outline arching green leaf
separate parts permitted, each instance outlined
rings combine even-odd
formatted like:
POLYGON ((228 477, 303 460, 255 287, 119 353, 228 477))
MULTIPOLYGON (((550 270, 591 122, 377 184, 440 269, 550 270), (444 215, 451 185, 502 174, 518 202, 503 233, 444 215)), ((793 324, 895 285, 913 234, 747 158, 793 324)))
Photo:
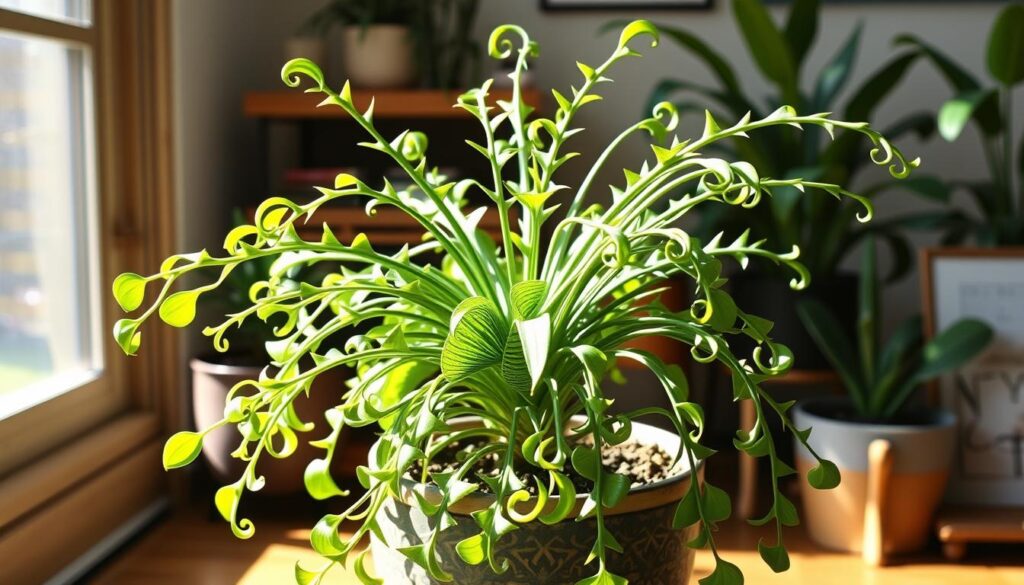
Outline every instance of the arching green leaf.
POLYGON ((983 108, 990 108, 994 109, 998 107, 998 95, 995 90, 987 89, 978 89, 965 91, 943 104, 938 114, 938 129, 941 136, 946 140, 951 142, 956 140, 970 121, 975 118, 977 112, 983 108))
POLYGON ((996 20, 989 38, 987 54, 987 65, 992 76, 1006 86, 1012 86, 1024 80, 1024 5, 1017 3, 1008 6, 1001 11, 996 20))
POLYGON ((515 320, 524 320, 531 319, 537 315, 537 312, 545 300, 548 288, 548 282, 540 280, 529 280, 516 283, 511 290, 511 301, 513 312, 513 316, 515 320))
POLYGON ((735 19, 744 36, 749 53, 764 75, 778 86, 786 102, 795 103, 798 97, 796 65, 788 43, 772 19, 768 11, 759 0, 734 0, 732 4, 735 19))
POLYGON ((459 304, 452 314, 450 329, 441 354, 441 369, 445 377, 455 382, 480 370, 500 363, 507 338, 501 316, 492 302, 484 297, 472 297, 459 304))

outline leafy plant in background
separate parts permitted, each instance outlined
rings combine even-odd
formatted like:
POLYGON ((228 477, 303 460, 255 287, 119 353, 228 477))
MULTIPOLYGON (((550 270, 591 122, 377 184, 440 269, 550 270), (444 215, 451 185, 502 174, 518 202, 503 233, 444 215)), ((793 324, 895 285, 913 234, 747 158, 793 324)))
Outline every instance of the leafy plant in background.
POLYGON ((311 16, 303 26, 303 31, 324 35, 336 24, 347 24, 365 27, 375 24, 396 24, 409 26, 415 45, 421 79, 424 86, 444 89, 465 86, 479 77, 479 64, 481 48, 472 35, 474 22, 478 12, 479 0, 333 0, 311 16))
POLYGON ((417 51, 422 79, 425 86, 445 89, 452 88, 463 88, 480 80, 480 61, 482 49, 473 36, 473 26, 478 10, 479 0, 432 0, 417 2, 415 34, 417 38, 417 51))
POLYGON ((987 181, 960 181, 953 184, 970 193, 982 215, 981 220, 965 217, 960 229, 971 234, 978 243, 985 245, 1024 245, 1024 181, 1021 176, 1024 171, 1024 135, 1018 145, 1020 159, 1014 156, 1013 91, 1024 79, 1024 5, 1016 3, 1006 7, 998 16, 989 37, 987 51, 987 68, 996 85, 986 88, 971 73, 954 62, 937 49, 921 39, 907 35, 897 38, 897 44, 912 47, 929 58, 957 94, 942 106, 938 115, 938 131, 948 141, 955 141, 969 122, 973 122, 979 132, 990 175, 987 181))
MULTIPOLYGON (((800 85, 803 69, 817 34, 820 0, 793 0, 784 27, 778 27, 760 0, 732 0, 734 18, 754 63, 776 91, 764 101, 749 97, 734 69, 711 44, 685 29, 658 25, 665 36, 704 63, 715 77, 719 87, 706 87, 687 78, 667 78, 657 83, 649 98, 650 104, 672 99, 681 113, 694 112, 701 116, 710 102, 714 116, 738 118, 750 111, 755 119, 785 103, 804 111, 841 111, 846 119, 871 121, 880 103, 897 85, 920 52, 912 50, 898 54, 851 91, 851 97, 842 106, 836 102, 852 76, 861 40, 861 26, 856 28, 807 88, 800 85)), ((890 247, 894 262, 891 279, 906 273, 912 263, 913 252, 902 231, 909 227, 946 229, 959 224, 959 214, 948 210, 922 212, 863 225, 854 220, 859 208, 856 202, 842 199, 805 198, 794 188, 777 190, 766 212, 752 218, 729 206, 711 206, 702 210, 700 236, 707 238, 719 232, 750 228, 753 235, 783 246, 800 246, 802 263, 819 279, 833 275, 845 257, 867 233, 875 233, 890 247)), ((716 151, 748 161, 766 175, 787 179, 798 178, 842 184, 849 184, 865 166, 869 145, 862 135, 851 133, 829 142, 825 133, 813 128, 799 134, 778 128, 715 145, 716 151)), ((882 132, 893 140, 911 133, 928 138, 934 131, 934 115, 915 111, 882 132)), ((919 176, 898 185, 931 201, 948 202, 949 189, 935 177, 919 176)), ((895 184, 885 180, 859 190, 866 197, 874 199, 894 189, 895 184)), ((771 264, 762 268, 771 272, 771 264)))
MULTIPOLYGON (((553 91, 557 106, 552 118, 536 117, 522 100, 520 79, 538 47, 519 26, 504 25, 491 34, 488 54, 501 60, 515 55, 512 101, 488 105, 489 82, 458 97, 457 105, 481 122, 481 138, 468 143, 490 163, 491 177, 450 182, 439 176, 426 161, 424 136, 413 131, 386 138, 374 125, 372 113, 354 107, 348 83, 336 94, 313 63, 300 58, 285 65, 282 78, 293 88, 306 76, 326 106, 341 107, 370 135, 364 146, 392 157, 416 185, 398 192, 388 181, 374 187, 344 173, 308 205, 275 196, 259 206, 254 224, 234 228, 225 239, 225 255, 197 254, 172 256, 151 276, 124 274, 115 281, 114 294, 125 311, 143 310, 139 316, 118 320, 113 333, 126 354, 138 352, 143 323, 155 314, 172 326, 185 327, 193 320, 195 302, 244 263, 275 258, 266 280, 250 292, 251 307, 206 330, 218 350, 228 349, 223 335, 249 318, 275 322, 277 339, 266 346, 275 370, 233 388, 221 425, 237 425, 243 437, 237 453, 247 464, 243 478, 217 491, 215 504, 238 537, 252 536, 253 524, 237 514, 242 493, 262 487, 257 465, 261 456, 288 457, 306 426, 290 405, 324 371, 351 364, 359 374, 337 408, 329 413, 330 433, 315 443, 327 452, 305 472, 308 491, 321 500, 340 493, 327 470, 343 425, 381 427, 368 464, 357 471, 365 492, 345 511, 325 516, 312 532, 311 545, 329 561, 318 571, 296 570, 306 584, 345 559, 376 527, 376 513, 415 463, 423 466, 454 441, 482 437, 487 443, 450 474, 433 475, 443 500, 421 510, 439 521, 432 539, 401 551, 439 580, 450 578, 435 561, 436 535, 456 520, 447 508, 484 483, 496 498, 492 506, 472 518, 481 531, 458 546, 465 561, 504 570, 494 544, 520 522, 537 520, 543 506, 527 517, 505 513, 529 495, 519 476, 535 473, 539 498, 572 502, 576 491, 567 475, 570 466, 594 484, 580 516, 595 518, 594 576, 582 583, 624 583, 607 570, 606 557, 619 546, 604 524, 605 510, 618 504, 630 489, 626 477, 601 469, 601 450, 626 439, 636 416, 663 415, 682 437, 682 453, 692 466, 714 452, 700 443, 704 426, 701 406, 690 401, 683 371, 645 352, 623 347, 628 341, 651 334, 682 340, 699 362, 719 362, 731 371, 736 400, 752 400, 757 414, 754 425, 737 432, 736 447, 769 460, 775 478, 794 473, 778 456, 767 426, 771 415, 804 444, 810 431, 794 428, 786 413, 792 404, 778 402, 759 388, 761 381, 784 374, 793 362, 789 349, 769 339, 770 323, 739 309, 723 289, 722 260, 762 257, 794 270, 793 287, 806 286, 808 273, 797 261, 798 249, 778 255, 744 233, 701 242, 673 225, 681 217, 706 202, 751 209, 782 188, 810 189, 813 197, 848 197, 863 204, 863 220, 871 216, 871 202, 834 184, 796 178, 776 179, 761 175, 753 164, 709 156, 713 144, 785 125, 862 133, 874 144, 872 159, 901 179, 916 165, 867 124, 833 120, 826 114, 801 115, 783 106, 759 120, 746 115, 724 128, 709 112, 701 136, 681 142, 673 133, 678 117, 670 103, 657 104, 650 116, 628 127, 602 151, 580 185, 573 189, 555 182, 559 168, 578 153, 562 151, 581 107, 601 99, 593 92, 619 60, 639 55, 627 45, 636 35, 658 36, 652 24, 637 20, 623 30, 613 54, 598 66, 578 65, 583 78, 565 94, 553 91), (381 205, 397 207, 421 224, 428 237, 391 255, 379 251, 362 235, 343 245, 326 226, 320 240, 303 240, 294 228, 331 200, 354 196, 371 198, 368 214, 381 205), (649 367, 663 385, 672 405, 612 415, 601 385, 609 366, 622 357, 649 367), (597 177, 622 142, 644 132, 655 139, 651 159, 625 173, 608 206, 589 201, 597 177), (290 267, 340 261, 343 270, 295 290, 280 288, 282 276, 290 267), (654 300, 673 277, 690 278, 697 297, 690 309, 674 313, 654 300), (466 209, 466 194, 475 189, 491 200, 503 234, 498 245, 477 227, 486 208, 466 209), (196 270, 219 275, 211 285, 174 292, 176 281, 196 270), (372 326, 339 349, 323 350, 322 341, 357 324, 372 326), (570 190, 565 217, 543 238, 558 192, 570 190), (751 357, 734 355, 727 337, 745 335, 758 343, 751 357), (486 455, 498 458, 498 476, 474 478, 474 463, 486 455), (593 446, 575 446, 563 431, 574 414, 587 419, 571 433, 592 438, 593 446), (482 419, 482 427, 452 434, 446 424, 467 414, 482 419), (360 522, 350 538, 343 539, 337 528, 345 518, 360 522), (159 290, 144 309, 147 284, 159 290), (522 220, 516 232, 510 221, 513 206, 522 220), (436 254, 444 258, 439 266, 425 262, 436 254)), ((729 496, 711 484, 694 481, 676 510, 679 527, 700 523, 700 536, 692 545, 709 547, 717 562, 711 583, 740 583, 739 569, 719 557, 713 538, 717 524, 730 515, 729 496)), ((773 485, 771 507, 761 522, 777 522, 778 540, 759 544, 762 555, 775 571, 788 567, 781 526, 795 522, 794 505, 773 485)), ((183 467, 197 456, 206 430, 174 434, 163 451, 166 468, 183 467)), ((809 480, 818 488, 830 488, 840 481, 834 464, 822 460, 809 480)), ((571 506, 558 506, 538 519, 551 524, 565 519, 571 506)), ((372 582, 359 558, 354 567, 364 582, 372 582)))
POLYGON ((881 339, 883 323, 879 278, 877 273, 875 243, 869 238, 865 243, 860 274, 858 331, 856 340, 848 339, 835 315, 820 301, 813 299, 800 300, 797 311, 802 322, 836 370, 848 392, 857 415, 865 422, 887 422, 897 417, 918 388, 925 383, 962 366, 984 350, 994 335, 989 325, 975 319, 959 320, 927 342, 923 340, 921 316, 915 316, 902 323, 883 346, 881 339))
POLYGON ((341 24, 356 25, 364 28, 377 24, 412 25, 416 0, 329 0, 326 5, 309 17, 303 25, 301 30, 325 36, 334 25, 341 24))

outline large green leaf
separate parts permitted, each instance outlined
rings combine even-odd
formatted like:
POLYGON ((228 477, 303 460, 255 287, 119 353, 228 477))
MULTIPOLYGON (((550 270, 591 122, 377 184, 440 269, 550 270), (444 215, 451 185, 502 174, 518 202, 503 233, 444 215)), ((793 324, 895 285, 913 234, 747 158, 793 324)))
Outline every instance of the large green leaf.
POLYGON ((546 296, 548 288, 548 282, 540 280, 529 280, 516 283, 511 290, 511 302, 514 319, 523 320, 535 317, 546 296))
POLYGON ((515 321, 514 326, 510 329, 501 360, 501 375, 511 387, 521 391, 535 390, 542 377, 547 360, 551 330, 549 313, 546 313, 538 317, 523 321, 515 321))
POLYGON ((797 313, 807 331, 825 356, 836 370, 850 394, 852 400, 863 410, 865 403, 865 386, 859 373, 853 368, 858 361, 852 347, 836 317, 821 302, 814 299, 804 299, 797 304, 797 313))
POLYGON ((993 89, 976 89, 962 92, 941 106, 938 116, 938 129, 941 136, 946 140, 951 142, 957 139, 970 120, 976 117, 979 109, 994 109, 998 107, 998 93, 993 89))
POLYGON ((546 313, 538 317, 524 321, 516 321, 516 328, 523 345, 523 354, 530 377, 531 391, 536 390, 543 376, 548 356, 551 330, 550 315, 546 313))
POLYGON ((785 28, 785 36, 798 71, 804 61, 817 33, 820 0, 794 0, 791 7, 785 28))
MULTIPOLYGON (((982 89, 981 85, 974 76, 933 46, 919 38, 912 35, 901 35, 895 41, 896 45, 901 45, 914 47, 919 55, 923 56, 930 60, 953 88, 957 94, 963 94, 967 92, 982 89)), ((980 127, 985 134, 990 136, 998 134, 1002 129, 1001 117, 997 108, 981 108, 976 110, 976 119, 980 127)))
POLYGON ((912 46, 922 55, 930 59, 956 90, 963 91, 980 88, 980 84, 975 77, 929 43, 911 34, 899 35, 893 42, 898 46, 912 46))
POLYGON ((1012 86, 1024 80, 1024 5, 1018 3, 1009 5, 998 15, 990 35, 987 54, 987 65, 992 76, 1006 86, 1012 86))
POLYGON ((794 103, 799 102, 799 93, 796 87, 797 79, 796 66, 787 41, 772 19, 768 11, 759 0, 734 0, 732 4, 734 15, 752 57, 764 75, 778 86, 785 102, 794 103))
POLYGON ((919 52, 911 51, 895 57, 861 84, 849 101, 845 110, 845 115, 848 119, 868 121, 872 120, 874 111, 878 105, 895 87, 902 79, 908 69, 919 56, 919 52))
POLYGON ((922 368, 914 375, 920 381, 926 381, 937 376, 960 367, 980 353, 993 339, 993 330, 985 323, 976 319, 962 319, 940 333, 927 343, 922 352, 922 368))
POLYGON ((461 302, 453 312, 448 336, 445 341, 441 356, 441 370, 447 379, 457 381, 480 370, 500 363, 506 342, 506 330, 503 320, 492 302, 484 297, 472 297, 461 302))
POLYGON ((858 25, 854 30, 850 37, 819 75, 814 95, 812 107, 813 111, 828 111, 835 97, 842 89, 849 78, 854 66, 861 38, 862 26, 858 25))
POLYGON ((900 410, 921 384, 945 373, 961 367, 979 354, 992 340, 993 332, 988 325, 975 319, 962 319, 943 331, 925 345, 921 353, 921 368, 906 378, 896 390, 888 394, 878 396, 875 408, 881 411, 882 417, 892 417, 900 410))
POLYGON ((877 381, 872 390, 875 393, 888 394, 898 385, 913 365, 914 353, 919 352, 923 341, 923 335, 922 320, 919 314, 900 324, 887 341, 880 355, 878 369, 877 381))
POLYGON ((743 93, 736 75, 732 67, 724 57, 701 39, 684 29, 665 25, 658 25, 659 30, 665 37, 673 40, 683 48, 687 49, 696 56, 704 61, 716 76, 728 93, 741 97, 743 93))

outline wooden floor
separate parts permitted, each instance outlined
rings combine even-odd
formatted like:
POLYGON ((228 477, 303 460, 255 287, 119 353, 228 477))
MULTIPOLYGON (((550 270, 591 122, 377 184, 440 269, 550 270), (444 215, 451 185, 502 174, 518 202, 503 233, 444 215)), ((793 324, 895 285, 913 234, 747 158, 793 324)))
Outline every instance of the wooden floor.
MULTIPOLYGON (((246 542, 234 539, 225 523, 209 520, 201 514, 192 513, 167 517, 85 582, 95 585, 291 585, 296 559, 311 567, 320 565, 319 557, 308 548, 308 527, 303 527, 305 521, 257 520, 256 536, 246 542)), ((964 562, 957 564, 945 562, 936 551, 903 560, 897 565, 879 569, 867 568, 857 557, 820 550, 807 540, 799 528, 791 529, 787 536, 793 565, 788 573, 774 575, 759 559, 755 546, 761 532, 740 522, 722 526, 720 544, 723 555, 743 569, 748 584, 757 585, 853 585, 1024 585, 1024 548, 992 545, 972 548, 964 562)), ((708 573, 712 567, 710 555, 698 550, 693 583, 708 573)), ((358 585, 354 576, 338 569, 323 585, 358 585)))

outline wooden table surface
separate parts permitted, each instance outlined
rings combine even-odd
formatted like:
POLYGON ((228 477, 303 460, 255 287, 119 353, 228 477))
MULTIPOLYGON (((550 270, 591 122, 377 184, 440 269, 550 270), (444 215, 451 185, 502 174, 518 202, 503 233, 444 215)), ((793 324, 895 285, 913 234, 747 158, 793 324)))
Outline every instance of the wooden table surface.
MULTIPOLYGON (((256 536, 245 542, 233 538, 226 524, 208 520, 198 512, 170 516, 156 525, 86 582, 95 585, 291 585, 296 560, 315 568, 322 562, 308 547, 308 528, 300 526, 306 521, 257 520, 256 536)), ((757 585, 847 585, 1024 585, 1024 548, 1000 545, 974 547, 962 563, 944 562, 937 548, 921 556, 897 560, 898 565, 877 569, 864 566, 859 557, 820 550, 806 539, 799 527, 787 532, 793 566, 788 573, 775 575, 761 562, 756 550, 757 539, 765 532, 733 520, 720 530, 720 547, 724 557, 742 567, 748 584, 757 585)), ((712 569, 711 556, 704 551, 698 551, 693 584, 712 569)), ((359 580, 342 570, 336 570, 322 585, 357 585, 359 580)))

